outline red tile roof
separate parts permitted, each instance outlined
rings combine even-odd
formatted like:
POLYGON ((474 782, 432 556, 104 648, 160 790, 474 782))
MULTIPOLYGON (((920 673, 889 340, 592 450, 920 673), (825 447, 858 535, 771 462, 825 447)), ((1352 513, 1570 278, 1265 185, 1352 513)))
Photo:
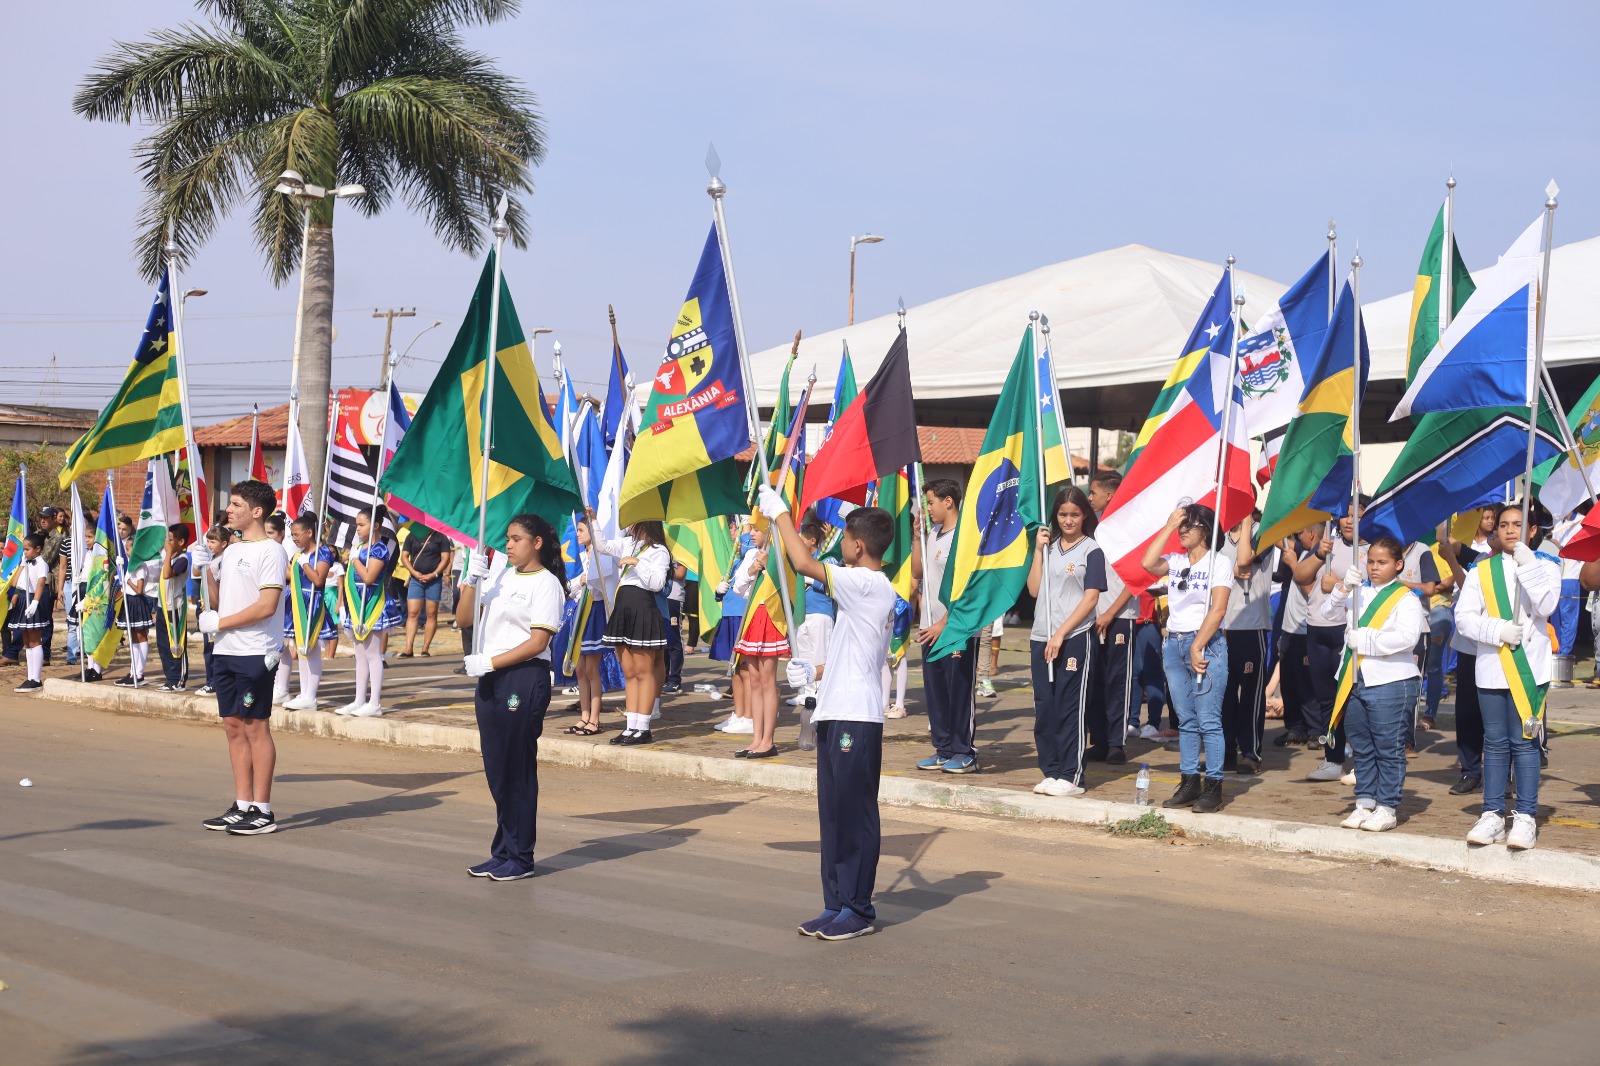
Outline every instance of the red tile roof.
MULTIPOLYGON (((981 453, 986 429, 967 427, 918 427, 919 442, 924 465, 974 465, 981 453)), ((1074 472, 1078 474, 1089 473, 1090 462, 1084 457, 1074 454, 1072 458, 1074 472)))
MULTIPOLYGON (((248 414, 236 418, 195 429, 195 440, 198 447, 248 448, 251 444, 252 416, 248 414)), ((260 434, 262 447, 286 448, 289 405, 287 403, 260 411, 260 434)))

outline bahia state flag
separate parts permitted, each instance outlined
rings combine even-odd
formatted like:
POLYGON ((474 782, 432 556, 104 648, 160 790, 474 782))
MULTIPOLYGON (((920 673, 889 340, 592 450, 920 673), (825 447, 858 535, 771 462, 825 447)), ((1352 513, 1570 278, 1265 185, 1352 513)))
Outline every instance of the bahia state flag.
POLYGON ((713 515, 741 513, 747 508, 735 457, 752 443, 750 419, 724 266, 714 223, 663 357, 655 372, 650 397, 644 412, 640 439, 622 485, 619 514, 624 525, 648 519, 687 523, 713 515))
POLYGON ((1486 407, 1529 405, 1534 392, 1534 357, 1543 216, 1528 227, 1494 266, 1477 274, 1474 291, 1411 375, 1408 386, 1390 421, 1410 415, 1486 407))
MULTIPOLYGON (((1184 346, 1178 367, 1189 367, 1182 386, 1157 427, 1139 451, 1097 527, 1095 539, 1128 588, 1140 593, 1155 580, 1141 565, 1146 546, 1164 530, 1167 518, 1185 498, 1216 509, 1218 460, 1225 455, 1221 515, 1222 528, 1230 528, 1251 512, 1254 500, 1248 442, 1241 409, 1242 397, 1236 378, 1230 383, 1232 312, 1232 288, 1225 272, 1184 346), (1230 433, 1226 442, 1222 439, 1225 420, 1230 433)), ((1167 550, 1177 551, 1175 534, 1167 550)))
POLYGON ((1325 252, 1282 297, 1274 308, 1255 323, 1251 331, 1240 339, 1237 356, 1247 437, 1261 437, 1288 424, 1299 412, 1299 405, 1309 385, 1305 364, 1317 356, 1328 328, 1329 274, 1329 254, 1325 252))
POLYGON ((1290 422, 1262 510, 1256 543, 1267 547, 1311 525, 1348 511, 1354 471, 1352 413, 1359 405, 1358 394, 1364 393, 1370 360, 1366 334, 1349 282, 1340 292, 1333 319, 1305 373, 1305 394, 1298 406, 1298 415, 1290 422))
POLYGON ((1038 378, 1032 327, 1026 330, 1004 385, 965 493, 938 598, 949 608, 945 627, 927 655, 934 660, 963 649, 973 635, 1012 608, 1025 585, 1031 563, 1036 530, 1043 524, 1041 461, 1037 432, 1038 378))
POLYGON ((522 512, 534 512, 559 529, 580 503, 573 476, 549 416, 532 356, 503 273, 500 280, 499 319, 496 335, 494 405, 489 458, 484 455, 484 427, 487 416, 490 320, 496 254, 491 251, 456 339, 393 454, 379 484, 397 514, 437 530, 468 547, 502 548, 509 519, 522 512), (486 545, 478 544, 480 506, 487 504, 486 545), (488 497, 482 498, 484 462, 488 463, 488 497))
POLYGON ((1569 428, 1578 447, 1577 454, 1564 450, 1561 456, 1540 466, 1534 473, 1534 482, 1538 498, 1557 520, 1569 515, 1590 498, 1589 484, 1600 490, 1600 378, 1596 378, 1569 416, 1569 428))
POLYGON ((178 365, 175 357, 169 272, 163 274, 134 357, 115 396, 100 415, 94 426, 70 447, 58 480, 62 490, 84 472, 112 469, 184 448, 184 433, 178 365))

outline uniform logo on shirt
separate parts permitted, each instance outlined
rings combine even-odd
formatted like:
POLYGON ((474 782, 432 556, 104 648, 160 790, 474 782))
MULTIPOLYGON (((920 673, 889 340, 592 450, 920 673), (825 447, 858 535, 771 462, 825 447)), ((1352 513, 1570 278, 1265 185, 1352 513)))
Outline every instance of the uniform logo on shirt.
POLYGON ((853 746, 853 738, 850 733, 846 732, 841 734, 839 742, 839 749, 843 752, 849 752, 853 746))
POLYGON ((1065 669, 1071 672, 1075 672, 1079 669, 1077 657, 1069 657, 1066 661, 1065 669))
POLYGON ((1244 674, 1249 675, 1255 673, 1255 663, 1252 661, 1247 661, 1244 665, 1244 674))
POLYGON ((1065 572, 1068 576, 1072 576, 1076 575, 1078 568, 1078 564, 1075 562, 1068 562, 1065 567, 1065 572))
POLYGON ((521 702, 520 696, 514 693, 507 698, 507 710, 513 713, 519 709, 521 702))
POLYGON ((255 701, 255 697, 253 693, 246 693, 243 698, 242 703, 244 708, 248 709, 252 707, 255 701))

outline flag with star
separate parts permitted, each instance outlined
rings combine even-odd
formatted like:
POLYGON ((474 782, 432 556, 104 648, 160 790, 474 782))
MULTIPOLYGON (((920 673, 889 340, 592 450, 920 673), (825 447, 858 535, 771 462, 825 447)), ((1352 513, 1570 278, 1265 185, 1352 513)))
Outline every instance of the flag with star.
POLYGON ((1041 408, 1040 427, 1040 446, 1044 459, 1046 486, 1059 486, 1072 480, 1073 468, 1066 446, 1064 425, 1059 406, 1059 392, 1048 335, 1046 335, 1037 359, 1039 376, 1038 393, 1041 408))
POLYGON ((714 223, 661 362, 656 369, 635 451, 626 470, 620 496, 619 515, 625 525, 646 519, 688 523, 714 515, 741 513, 746 508, 736 456, 752 443, 750 419, 726 276, 714 223))
MULTIPOLYGON (((488 398, 490 315, 496 253, 491 252, 457 337, 387 466, 379 486, 393 511, 405 519, 420 522, 469 547, 477 548, 484 458, 483 437, 488 398)), ((582 503, 558 433, 547 410, 530 348, 502 272, 495 357, 486 525, 487 546, 503 550, 508 520, 523 511, 538 514, 559 529, 582 503)))
POLYGON ((133 359, 118 390, 93 427, 70 448, 58 480, 63 490, 82 474, 90 471, 112 469, 183 448, 184 432, 178 364, 175 354, 169 274, 163 274, 133 359))

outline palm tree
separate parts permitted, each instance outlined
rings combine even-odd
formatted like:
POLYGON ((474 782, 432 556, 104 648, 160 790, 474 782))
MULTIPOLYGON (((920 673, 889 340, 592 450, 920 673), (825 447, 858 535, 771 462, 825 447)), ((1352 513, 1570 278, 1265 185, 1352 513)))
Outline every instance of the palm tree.
MULTIPOLYGON (((145 42, 119 42, 80 86, 73 108, 91 120, 150 123, 155 129, 135 149, 147 192, 134 244, 143 274, 155 279, 164 267, 163 245, 170 224, 182 249, 195 250, 240 201, 253 202, 255 238, 275 285, 286 283, 299 263, 305 241, 300 392, 308 398, 327 395, 330 382, 334 269, 333 197, 314 202, 307 220, 299 201, 272 191, 286 169, 325 189, 342 182, 364 185, 366 196, 349 202, 369 217, 381 212, 395 196, 426 216, 446 247, 474 254, 482 247, 491 205, 500 194, 532 190, 529 171, 545 154, 544 132, 533 94, 464 44, 460 27, 495 23, 517 14, 520 0, 197 0, 210 23, 157 30, 145 42)), ((326 404, 302 403, 298 423, 319 486, 328 424, 326 404)), ((507 217, 515 245, 526 246, 526 219, 512 194, 507 217)))

